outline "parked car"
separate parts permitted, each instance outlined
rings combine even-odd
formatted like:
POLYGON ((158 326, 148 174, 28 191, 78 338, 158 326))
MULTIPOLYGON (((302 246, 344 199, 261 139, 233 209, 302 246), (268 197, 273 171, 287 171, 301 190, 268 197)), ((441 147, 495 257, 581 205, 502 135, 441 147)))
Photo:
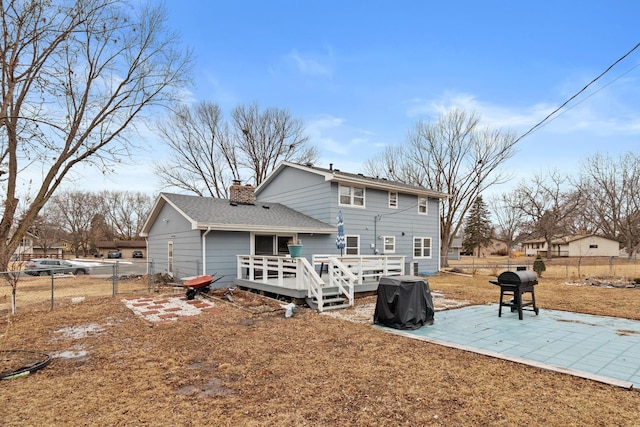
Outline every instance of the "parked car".
POLYGON ((89 272, 87 268, 72 264, 71 262, 65 260, 46 258, 41 258, 39 259, 32 259, 26 263, 24 271, 27 274, 35 276, 42 275, 58 274, 63 274, 72 273, 76 275, 84 274, 88 274, 89 272))
POLYGON ((109 250, 108 254, 108 258, 115 258, 117 259, 122 258, 122 253, 118 250, 109 250))
POLYGON ((134 250, 132 253, 132 257, 135 258, 143 258, 143 252, 140 250, 134 250))

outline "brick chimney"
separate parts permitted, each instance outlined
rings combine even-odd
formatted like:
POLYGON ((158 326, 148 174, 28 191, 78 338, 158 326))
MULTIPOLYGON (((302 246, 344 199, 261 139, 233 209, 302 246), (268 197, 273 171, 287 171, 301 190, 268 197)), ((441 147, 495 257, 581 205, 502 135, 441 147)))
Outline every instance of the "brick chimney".
POLYGON ((242 185, 239 180, 234 180, 234 181, 230 188, 230 203, 235 204, 254 204, 256 199, 255 198, 254 188, 250 184, 242 185))

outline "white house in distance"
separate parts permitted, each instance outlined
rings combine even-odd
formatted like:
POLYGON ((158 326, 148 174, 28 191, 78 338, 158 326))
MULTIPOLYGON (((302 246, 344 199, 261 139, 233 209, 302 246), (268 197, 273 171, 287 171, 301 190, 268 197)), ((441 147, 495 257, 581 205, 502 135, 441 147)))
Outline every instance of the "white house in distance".
MULTIPOLYGON (((600 257, 604 256, 608 257, 615 256, 619 256, 619 242, 605 237, 585 233, 555 238, 551 241, 551 253, 553 257, 600 257)), ((548 249, 546 242, 542 237, 537 239, 531 239, 524 242, 525 248, 525 252, 527 256, 535 256, 539 254, 546 257, 548 249)))

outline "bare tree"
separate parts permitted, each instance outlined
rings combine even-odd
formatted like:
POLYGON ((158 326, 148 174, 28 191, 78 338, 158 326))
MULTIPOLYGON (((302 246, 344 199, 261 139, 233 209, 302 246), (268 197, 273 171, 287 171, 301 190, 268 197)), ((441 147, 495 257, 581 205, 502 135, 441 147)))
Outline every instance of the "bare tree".
POLYGON ((97 196, 100 201, 100 210, 105 221, 109 228, 114 231, 115 235, 122 240, 132 240, 138 238, 147 214, 151 209, 153 201, 150 196, 139 192, 117 191, 102 191, 97 196))
POLYGON ((0 269, 5 270, 12 254, 42 208, 77 164, 91 163, 105 171, 129 152, 130 144, 128 137, 144 113, 157 112, 157 108, 175 101, 179 95, 178 90, 187 80, 191 56, 177 45, 179 38, 165 28, 166 12, 162 7, 131 4, 117 0, 63 0, 59 1, 35 0, 30 1, 10 0, 2 2, 0 21, 3 36, 0 46, 2 93, 0 117, 0 162, 3 166, 4 205, 0 225, 0 269), (14 220, 19 199, 17 187, 23 173, 30 168, 43 171, 42 179, 19 223, 14 220))
POLYGON ((91 235, 91 227, 95 212, 99 210, 99 198, 93 193, 82 191, 74 191, 66 190, 59 192, 53 196, 47 205, 48 209, 58 226, 67 233, 68 238, 70 239, 72 251, 78 256, 82 255, 86 256, 89 250, 91 235))
POLYGON ((455 109, 441 116, 434 122, 419 121, 409 136, 406 146, 389 148, 380 155, 366 162, 365 168, 368 173, 374 176, 386 176, 390 179, 421 186, 451 195, 441 203, 441 258, 446 265, 449 247, 462 226, 464 218, 478 195, 485 189, 506 179, 498 168, 514 154, 515 136, 512 132, 480 127, 480 117, 474 113, 469 114, 463 111, 455 109))
POLYGON ((64 236, 64 231, 59 226, 52 212, 47 211, 46 207, 35 219, 30 230, 31 234, 35 237, 35 241, 42 251, 44 256, 48 256, 56 244, 60 244, 64 236))
POLYGON ((170 123, 158 125, 160 136, 169 147, 171 160, 156 164, 155 170, 166 188, 174 187, 202 196, 227 197, 229 187, 233 180, 241 180, 243 174, 251 174, 250 180, 257 186, 282 160, 304 163, 317 159, 318 153, 315 147, 309 146, 302 121, 294 118, 287 111, 276 108, 268 108, 262 111, 257 104, 243 105, 233 108, 231 124, 224 121, 219 106, 209 102, 202 102, 193 107, 178 107, 170 123))
POLYGON ((98 247, 98 242, 103 241, 112 241, 116 239, 116 235, 115 231, 111 228, 105 219, 105 215, 99 212, 94 214, 91 220, 90 231, 89 246, 90 250, 98 247))
POLYGON ((304 135, 304 129, 302 121, 294 118, 285 110, 271 107, 261 111, 257 103, 249 105, 242 105, 237 107, 232 111, 233 135, 233 155, 228 155, 237 159, 239 167, 249 169, 253 175, 254 185, 259 185, 280 161, 291 161, 301 163, 311 162, 318 158, 318 153, 315 147, 307 145, 308 137, 304 135))
POLYGON ((517 206, 532 223, 534 234, 545 239, 547 249, 547 258, 552 258, 552 239, 564 236, 568 231, 568 225, 571 221, 575 211, 581 205, 581 194, 571 187, 568 178, 556 170, 552 170, 546 175, 536 174, 530 182, 521 182, 516 189, 517 206))
POLYGON ((158 134, 168 146, 171 152, 169 160, 155 164, 155 172, 160 178, 165 188, 173 187, 191 192, 200 196, 226 197, 232 181, 240 178, 235 149, 230 142, 228 127, 223 118, 218 105, 205 101, 197 104, 192 108, 185 106, 178 107, 170 121, 158 123, 158 134))
POLYGON ((584 160, 579 185, 585 197, 585 211, 589 213, 595 227, 605 236, 623 242, 627 250, 628 256, 632 257, 638 249, 640 242, 640 157, 637 153, 628 152, 615 160, 607 155, 596 154, 584 160))
POLYGON ((499 238, 503 239, 507 244, 509 256, 511 256, 511 249, 516 242, 517 237, 522 233, 525 224, 522 210, 518 207, 517 198, 517 194, 513 191, 490 198, 490 204, 494 218, 498 226, 497 234, 499 238))

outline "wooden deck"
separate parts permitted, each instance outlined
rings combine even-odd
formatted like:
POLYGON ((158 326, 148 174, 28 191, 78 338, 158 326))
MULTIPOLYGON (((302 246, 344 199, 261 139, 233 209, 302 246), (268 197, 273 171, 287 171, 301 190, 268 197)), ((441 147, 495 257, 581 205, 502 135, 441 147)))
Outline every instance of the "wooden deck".
POLYGON ((349 256, 339 257, 327 255, 315 255, 311 263, 305 258, 296 258, 276 256, 237 255, 237 274, 234 284, 244 288, 279 296, 305 300, 312 306, 317 306, 319 311, 326 309, 334 309, 338 306, 353 306, 354 294, 365 292, 376 291, 380 276, 404 275, 404 256, 349 256), (337 300, 345 302, 342 304, 334 304, 337 300), (334 302, 325 304, 325 300, 334 302))
MULTIPOLYGON (((279 295, 299 299, 304 299, 308 297, 308 289, 296 289, 296 277, 290 278, 284 278, 282 284, 279 284, 277 279, 267 279, 267 283, 261 280, 235 279, 233 283, 243 288, 264 292, 275 295, 279 295)), ((367 279, 364 283, 355 285, 354 292, 357 293, 376 291, 378 286, 378 280, 372 279, 367 279)), ((324 286, 325 292, 337 292, 338 287, 332 287, 328 286, 324 286)))

